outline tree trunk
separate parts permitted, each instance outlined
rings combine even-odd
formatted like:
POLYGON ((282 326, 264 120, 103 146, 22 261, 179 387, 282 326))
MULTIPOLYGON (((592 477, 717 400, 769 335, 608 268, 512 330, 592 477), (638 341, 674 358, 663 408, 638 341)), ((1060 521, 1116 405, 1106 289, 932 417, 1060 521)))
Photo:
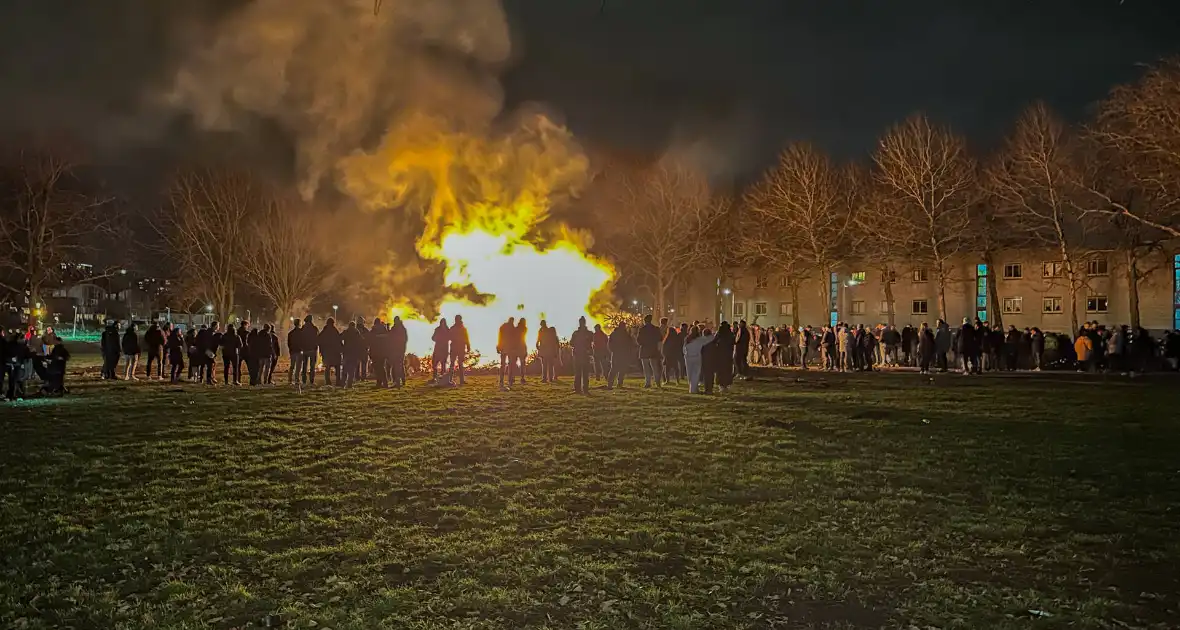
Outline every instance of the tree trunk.
POLYGON ((27 324, 35 329, 39 329, 41 320, 38 304, 41 304, 41 286, 39 282, 30 285, 28 299, 28 310, 29 314, 27 324))
POLYGON ((795 330, 799 329, 800 325, 800 311, 801 307, 799 299, 799 281, 793 279, 790 284, 792 304, 792 325, 795 330))
POLYGON ((894 278, 892 269, 885 265, 882 270, 884 294, 887 305, 887 322, 891 327, 895 326, 896 320, 895 314, 896 310, 894 302, 894 295, 892 287, 894 278))
POLYGON ((947 310, 946 299, 946 280, 943 265, 940 263, 936 265, 936 277, 938 296, 939 317, 949 325, 951 324, 947 310))
MULTIPOLYGON (((821 281, 820 293, 823 300, 823 310, 825 317, 825 322, 831 319, 831 313, 833 310, 837 312, 837 321, 839 318, 839 313, 838 302, 833 309, 833 297, 831 289, 831 270, 820 265, 821 281)), ((799 308, 797 304, 795 308, 799 308)))
POLYGON ((1002 309, 999 300, 993 253, 989 250, 984 252, 984 262, 987 268, 986 278, 989 307, 989 316, 992 330, 1003 329, 1002 309))
POLYGON ((1137 330, 1140 325, 1140 301, 1139 288, 1140 278, 1137 265, 1138 261, 1138 257, 1134 247, 1129 247, 1126 252, 1126 266, 1129 314, 1129 319, 1132 330, 1137 330))
POLYGON ((1070 278, 1068 291, 1069 293, 1069 302, 1071 329, 1069 334, 1072 339, 1078 332, 1080 327, 1078 319, 1077 306, 1078 283, 1073 280, 1075 279, 1070 278))
POLYGON ((276 306, 275 319, 275 326, 280 347, 281 355, 289 358, 289 348, 287 344, 287 334, 292 325, 289 314, 294 311, 292 305, 276 306))

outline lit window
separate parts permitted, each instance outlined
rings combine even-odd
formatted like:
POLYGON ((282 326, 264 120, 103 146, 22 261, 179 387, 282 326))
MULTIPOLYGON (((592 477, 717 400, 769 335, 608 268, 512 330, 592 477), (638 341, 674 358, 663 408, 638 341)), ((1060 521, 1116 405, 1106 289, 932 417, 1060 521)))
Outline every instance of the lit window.
POLYGON ((928 314, 928 301, 924 299, 912 300, 911 310, 912 314, 928 314))
POLYGON ((1088 313, 1108 313, 1108 298, 1105 296, 1088 296, 1086 311, 1088 313))
POLYGON ((1045 297, 1042 301, 1043 305, 1042 312, 1046 314, 1059 314, 1063 312, 1063 302, 1061 297, 1045 297))
POLYGON ((756 277, 756 289, 766 289, 768 286, 768 277, 764 275, 760 275, 756 277))
POLYGON ((1108 267, 1108 261, 1104 258, 1095 258, 1087 261, 1087 275, 1092 277, 1101 276, 1106 276, 1109 274, 1108 267))
POLYGON ((1004 297, 1002 303, 1002 312, 1006 314, 1021 314, 1023 310, 1022 301, 1022 297, 1004 297))
POLYGON ((754 304, 754 315, 759 316, 766 315, 768 312, 767 303, 763 302, 758 302, 754 304))
POLYGON ((1043 278, 1058 278, 1062 276, 1063 270, 1063 263, 1059 261, 1055 261, 1051 262, 1043 262, 1043 278))
POLYGON ((854 283, 861 283, 865 282, 866 278, 866 272, 862 271, 857 272, 853 272, 851 275, 851 281, 854 283))
POLYGON ((1014 263, 1012 264, 1005 264, 1003 270, 1003 279, 1021 279, 1023 276, 1023 266, 1019 263, 1014 263))
POLYGON ((744 317, 745 313, 745 306, 743 302, 735 302, 733 305, 733 314, 735 318, 744 317))
POLYGON ((917 268, 912 271, 912 281, 915 283, 924 283, 928 282, 928 270, 924 268, 917 268))
POLYGON ((779 312, 780 316, 789 316, 793 314, 793 304, 789 302, 781 302, 779 306, 779 312))
POLYGON ((784 275, 779 277, 779 286, 780 288, 784 288, 788 287, 788 280, 787 276, 784 275))
POLYGON ((865 312, 865 302, 861 300, 856 300, 851 302, 851 315, 863 315, 865 312))

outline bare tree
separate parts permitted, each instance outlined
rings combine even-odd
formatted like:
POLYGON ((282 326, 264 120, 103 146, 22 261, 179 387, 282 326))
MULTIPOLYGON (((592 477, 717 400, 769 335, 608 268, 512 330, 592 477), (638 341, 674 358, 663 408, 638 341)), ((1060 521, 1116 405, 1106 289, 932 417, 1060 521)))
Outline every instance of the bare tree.
POLYGON ((22 150, 10 155, 0 165, 0 287, 16 297, 17 304, 23 296, 28 306, 30 325, 36 326, 41 312, 41 304, 47 291, 65 282, 78 283, 91 281, 114 274, 114 268, 96 268, 88 257, 98 251, 102 238, 111 235, 117 216, 113 197, 95 191, 94 186, 80 175, 79 164, 58 152, 43 150, 22 150))
POLYGON ((1081 191, 1075 184, 1079 181, 1077 155, 1078 144, 1065 127, 1042 103, 1032 105, 1019 120, 1003 151, 990 169, 988 181, 990 189, 1015 228, 1027 234, 1033 245, 1051 250, 1060 260, 1060 269, 1050 269, 1046 275, 1053 282, 1063 282, 1068 293, 1071 330, 1078 331, 1077 296, 1087 284, 1087 262, 1094 255, 1092 224, 1081 206, 1081 191))
POLYGON ((1130 184, 1139 191, 1139 205, 1132 207, 1098 187, 1090 191, 1104 201, 1090 210, 1109 215, 1120 215, 1175 237, 1180 237, 1180 58, 1173 58, 1151 69, 1136 83, 1117 87, 1101 108, 1098 118, 1089 130, 1092 138, 1122 154, 1121 164, 1131 167, 1124 170, 1130 184))
POLYGON ((939 315, 947 318, 946 287, 951 278, 954 260, 965 245, 964 235, 970 223, 969 209, 976 184, 975 166, 962 139, 948 130, 935 127, 922 115, 916 115, 889 130, 879 143, 874 159, 877 167, 875 177, 883 192, 887 206, 896 210, 892 228, 883 233, 881 237, 893 239, 910 251, 913 259, 929 264, 934 273, 938 292, 939 315))
POLYGON ((882 289, 887 308, 887 322, 891 325, 896 325, 896 307, 893 287, 897 280, 899 268, 912 262, 911 251, 904 241, 895 237, 895 222, 902 206, 888 194, 885 188, 860 174, 849 178, 847 195, 850 203, 859 208, 855 214, 856 230, 851 240, 856 259, 877 269, 882 279, 882 289))
MULTIPOLYGON (((780 154, 778 162, 747 194, 746 201, 749 211, 761 221, 771 224, 777 233, 754 244, 769 263, 779 268, 790 268, 797 287, 804 276, 817 274, 825 280, 832 269, 847 261, 853 252, 855 217, 858 206, 855 197, 859 190, 856 172, 849 170, 841 170, 825 155, 806 143, 795 143, 780 154)), ((821 293, 825 307, 831 303, 829 282, 820 281, 821 293)), ((799 310, 797 298, 794 310, 799 310)))
POLYGON ((243 251, 241 271, 243 280, 271 302, 275 310, 275 321, 278 325, 280 342, 285 345, 291 316, 304 309, 325 290, 332 273, 329 254, 322 247, 324 234, 318 228, 311 210, 299 201, 286 195, 272 197, 258 216, 251 218, 246 233, 250 246, 243 251))
POLYGON ((219 168, 202 168, 181 173, 172 182, 168 191, 168 202, 153 222, 166 253, 175 263, 178 274, 184 275, 190 283, 198 287, 202 296, 213 306, 219 321, 227 322, 235 305, 236 292, 251 221, 268 204, 268 188, 249 173, 219 168))
POLYGON ((661 315, 666 313, 666 300, 669 289, 685 270, 699 268, 709 250, 699 245, 707 239, 715 238, 714 231, 731 229, 721 221, 725 216, 723 203, 714 197, 705 178, 698 172, 678 163, 662 162, 638 172, 620 172, 615 175, 621 179, 613 186, 614 200, 627 215, 607 241, 606 246, 622 267, 645 286, 652 296, 655 312, 661 315))

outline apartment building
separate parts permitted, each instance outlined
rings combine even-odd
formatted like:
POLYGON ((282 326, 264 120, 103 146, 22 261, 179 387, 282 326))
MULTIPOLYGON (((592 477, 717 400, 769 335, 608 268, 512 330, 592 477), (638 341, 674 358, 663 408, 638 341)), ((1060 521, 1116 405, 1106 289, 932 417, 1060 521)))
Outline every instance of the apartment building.
MULTIPOLYGON (((721 276, 715 272, 696 272, 679 291, 678 319, 742 319, 761 325, 803 324, 816 326, 833 321, 870 325, 889 322, 891 310, 896 325, 932 323, 940 317, 938 282, 934 270, 920 266, 892 265, 889 283, 883 267, 866 265, 847 266, 831 273, 828 278, 806 277, 793 287, 794 279, 772 272, 740 271, 721 276)), ((1011 251, 997 256, 992 270, 975 257, 958 260, 948 272, 945 295, 947 320, 955 324, 968 317, 1025 328, 1035 326, 1048 331, 1064 332, 1070 327, 1069 288, 1061 261, 1045 251, 1011 251)), ((1083 262, 1085 274, 1077 289, 1076 307, 1079 321, 1097 321, 1108 325, 1129 324, 1132 299, 1122 255, 1115 251, 1095 255, 1083 262)), ((1180 329, 1180 253, 1166 252, 1141 260, 1138 305, 1141 325, 1151 330, 1180 329)))

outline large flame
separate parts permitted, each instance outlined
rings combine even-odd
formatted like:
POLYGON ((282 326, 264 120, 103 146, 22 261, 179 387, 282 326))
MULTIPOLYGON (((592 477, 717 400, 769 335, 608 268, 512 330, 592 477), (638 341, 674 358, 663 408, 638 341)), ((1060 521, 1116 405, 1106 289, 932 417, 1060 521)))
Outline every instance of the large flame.
MULTIPOLYGON (((587 253, 589 236, 546 221, 554 197, 572 189, 582 181, 588 164, 566 131, 540 116, 531 119, 516 134, 490 139, 482 135, 447 132, 439 120, 416 115, 390 131, 378 151, 349 158, 342 168, 346 190, 372 207, 421 206, 426 225, 415 246, 420 257, 443 264, 448 295, 438 307, 439 315, 452 324, 456 315, 462 315, 474 348, 486 362, 495 359, 498 329, 509 317, 528 320, 530 348, 542 319, 558 329, 560 337, 567 337, 584 315, 592 326, 600 321, 598 294, 609 289, 616 272, 610 264, 587 253), (453 296, 478 294, 479 300, 453 296)), ((410 350, 429 355, 433 348, 431 337, 436 324, 409 306, 407 296, 390 296, 389 317, 400 316, 409 328, 410 350)))

